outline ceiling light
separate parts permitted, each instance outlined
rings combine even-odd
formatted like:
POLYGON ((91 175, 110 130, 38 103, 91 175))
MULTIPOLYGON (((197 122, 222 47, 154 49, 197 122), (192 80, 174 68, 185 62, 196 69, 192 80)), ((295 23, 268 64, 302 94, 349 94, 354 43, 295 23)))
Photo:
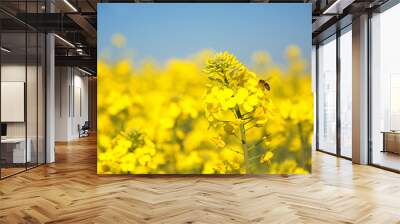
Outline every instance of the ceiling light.
POLYGON ((74 12, 78 12, 78 11, 68 0, 64 0, 64 3, 68 5, 74 12))
POLYGON ((65 43, 73 48, 75 48, 75 45, 74 45, 70 42, 60 36, 56 34, 53 35, 65 43))
POLYGON ((78 71, 79 70, 84 73, 90 76, 94 75, 93 74, 85 70, 78 67, 78 71))
POLYGON ((83 55, 84 54, 83 49, 79 48, 77 48, 76 51, 78 55, 83 55))
POLYGON ((7 53, 10 53, 12 51, 4 47, 1 47, 1 49, 0 47, 1 51, 3 51, 7 53))
POLYGON ((322 14, 342 14, 344 9, 346 8, 354 2, 356 0, 337 0, 325 10, 324 11, 322 14))
POLYGON ((337 6, 340 0, 336 0, 336 1, 325 10, 324 10, 323 14, 326 14, 331 13, 332 9, 335 9, 337 6))

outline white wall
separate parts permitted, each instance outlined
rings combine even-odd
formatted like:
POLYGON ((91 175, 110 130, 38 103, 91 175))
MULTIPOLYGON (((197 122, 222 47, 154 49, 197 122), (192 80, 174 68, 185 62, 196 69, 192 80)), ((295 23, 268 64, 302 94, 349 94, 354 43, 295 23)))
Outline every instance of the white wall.
POLYGON ((73 114, 71 122, 72 129, 71 130, 71 135, 75 137, 73 138, 79 137, 78 128, 77 129, 78 124, 83 125, 85 121, 88 121, 88 78, 80 75, 83 73, 79 73, 79 75, 76 75, 76 69, 75 72, 73 86, 74 84, 74 90, 73 94, 75 94, 76 95, 72 96, 74 100, 74 106, 72 109, 73 114))
MULTIPOLYGON (((26 73, 25 68, 26 70, 25 64, 23 65, 13 64, 9 64, 7 65, 2 65, 1 68, 1 81, 18 81, 25 82, 25 75, 26 73)), ((7 122, 7 137, 25 137, 25 122, 7 122)), ((6 110, 6 108, 1 108, 2 110, 6 110)))
MULTIPOLYGON (((1 77, 2 81, 20 81, 25 82, 25 70, 26 68, 24 63, 24 65, 10 64, 6 64, 1 66, 1 77)), ((33 68, 28 66, 28 70, 33 68)))
MULTIPOLYGON (((12 81, 25 82, 26 68, 24 63, 24 65, 12 64, 5 64, 1 66, 1 81, 6 82, 12 81)), ((25 137, 25 122, 7 122, 7 136, 10 137, 25 137)), ((37 69, 32 66, 28 66, 27 69, 28 73, 30 73, 34 71, 35 73, 37 72, 33 69, 37 69)), ((35 96, 36 98, 36 92, 34 93, 27 93, 28 97, 31 96, 35 96)), ((3 110, 7 110, 7 108, 0 108, 3 110)), ((27 120, 31 120, 29 116, 27 120)))
POLYGON ((56 75, 55 108, 55 130, 56 128, 55 137, 55 141, 67 141, 79 138, 78 125, 83 125, 88 119, 88 78, 81 72, 75 68, 69 67, 56 67, 56 75))
POLYGON ((68 96, 70 80, 69 73, 69 68, 65 67, 56 67, 55 70, 55 141, 68 141, 68 130, 69 126, 68 124, 69 110, 68 112, 69 105, 68 101, 70 96, 68 96))

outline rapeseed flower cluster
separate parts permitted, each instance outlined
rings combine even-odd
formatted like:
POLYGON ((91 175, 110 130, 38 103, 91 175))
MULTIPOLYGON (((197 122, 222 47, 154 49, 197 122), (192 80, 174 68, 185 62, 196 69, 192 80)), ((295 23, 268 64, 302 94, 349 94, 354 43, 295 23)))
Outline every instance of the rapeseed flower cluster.
POLYGON ((98 174, 154 174, 177 173, 184 174, 193 173, 216 174, 257 173, 309 173, 311 168, 311 141, 313 122, 313 101, 310 76, 306 65, 297 47, 289 47, 287 53, 288 67, 284 70, 274 65, 266 52, 257 52, 254 56, 253 72, 237 60, 235 56, 226 52, 217 54, 207 49, 187 59, 172 59, 162 66, 149 59, 135 65, 131 60, 122 58, 116 61, 98 60, 98 174))
MULTIPOLYGON (((247 140, 247 133, 250 129, 258 127, 260 128, 264 127, 268 120, 269 112, 272 105, 271 101, 267 93, 270 89, 269 84, 264 80, 258 78, 255 73, 251 72, 242 64, 237 60, 235 56, 227 52, 219 53, 207 61, 205 70, 211 82, 208 86, 207 93, 205 97, 205 106, 206 116, 212 128, 222 130, 218 138, 224 147, 224 141, 228 140, 226 135, 231 135, 239 140, 242 148, 241 153, 243 154, 245 173, 251 173, 252 171, 250 164, 250 150, 256 145, 250 145, 247 140)), ((257 159, 263 162, 269 161, 272 157, 270 151, 267 157, 260 159, 262 155, 253 155, 252 159, 257 159)), ((263 133, 259 141, 266 141, 266 133, 263 133)), ((253 144, 259 144, 259 142, 253 144)))

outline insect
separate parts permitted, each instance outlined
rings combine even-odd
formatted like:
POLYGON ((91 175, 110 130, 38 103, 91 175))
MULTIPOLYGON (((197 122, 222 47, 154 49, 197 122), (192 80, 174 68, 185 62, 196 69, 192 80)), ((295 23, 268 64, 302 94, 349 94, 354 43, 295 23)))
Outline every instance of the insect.
POLYGON ((264 80, 260 79, 259 81, 259 85, 260 85, 267 90, 270 91, 270 85, 264 80))

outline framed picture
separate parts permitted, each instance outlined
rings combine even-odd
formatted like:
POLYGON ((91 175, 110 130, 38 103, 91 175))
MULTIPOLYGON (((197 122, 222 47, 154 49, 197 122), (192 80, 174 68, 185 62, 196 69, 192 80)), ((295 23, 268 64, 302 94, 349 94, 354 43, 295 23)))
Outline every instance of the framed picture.
POLYGON ((99 4, 98 11, 98 174, 306 174, 311 172, 311 148, 313 129, 313 99, 310 70, 311 46, 311 4, 217 3, 175 4, 99 4))

